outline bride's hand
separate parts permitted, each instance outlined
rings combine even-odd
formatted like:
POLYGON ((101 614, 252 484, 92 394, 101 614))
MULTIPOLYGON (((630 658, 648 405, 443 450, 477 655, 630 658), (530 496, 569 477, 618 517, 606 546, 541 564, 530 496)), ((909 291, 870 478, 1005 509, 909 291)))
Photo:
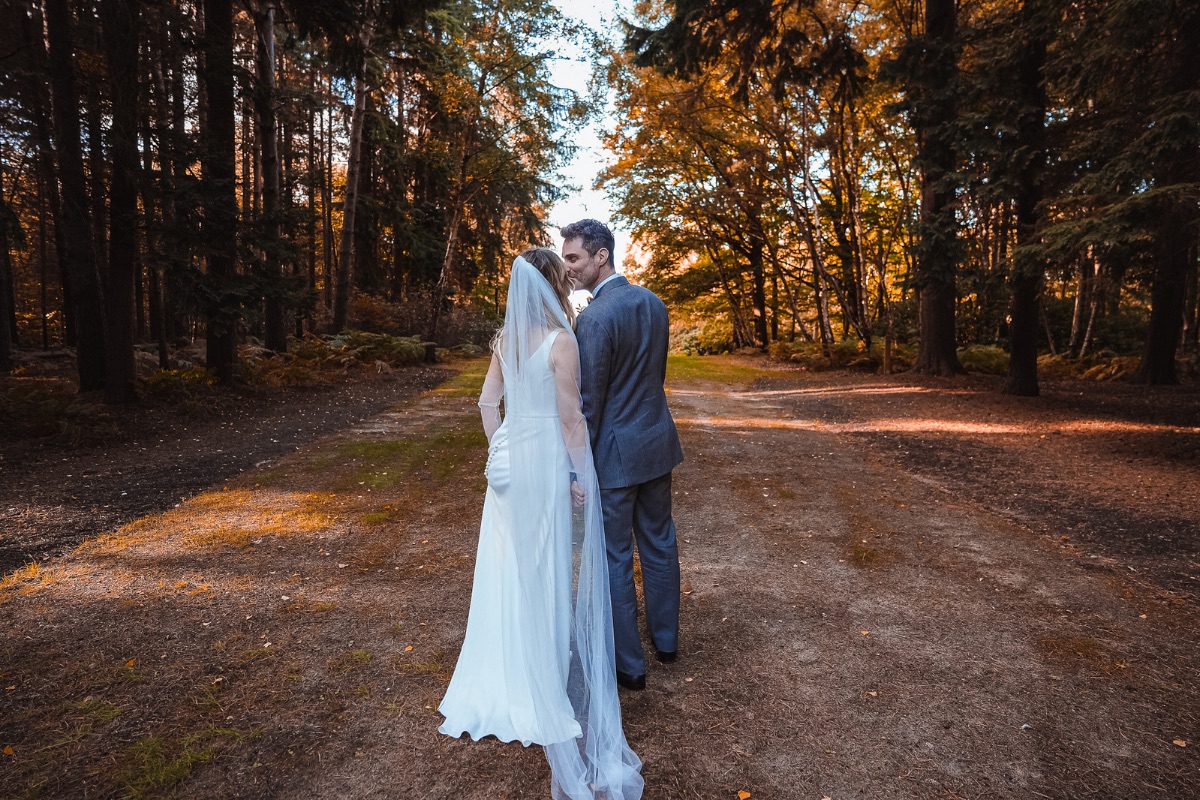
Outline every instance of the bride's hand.
POLYGON ((576 481, 572 481, 570 487, 573 505, 576 508, 582 508, 586 499, 586 494, 582 486, 576 481))

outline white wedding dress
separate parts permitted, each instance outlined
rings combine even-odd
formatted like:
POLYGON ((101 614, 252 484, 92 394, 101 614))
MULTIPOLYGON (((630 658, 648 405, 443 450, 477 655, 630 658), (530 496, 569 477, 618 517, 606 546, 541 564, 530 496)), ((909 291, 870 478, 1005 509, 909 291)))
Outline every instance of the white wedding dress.
POLYGON ((511 274, 505 323, 479 400, 489 444, 486 491, 466 634, 452 679, 438 710, 446 717, 439 730, 452 737, 466 735, 543 745, 551 768, 551 796, 557 800, 637 800, 642 794, 641 762, 625 742, 616 687, 609 585, 599 493, 580 396, 578 348, 571 325, 548 283, 529 262, 517 257, 511 274), (581 500, 572 500, 573 480, 581 500))
MULTIPOLYGON (((509 403, 519 407, 520 420, 510 414, 491 436, 486 490, 466 636, 449 689, 438 710, 447 718, 439 730, 454 737, 469 733, 474 740, 490 734, 501 740, 548 745, 576 738, 582 733, 566 693, 570 651, 569 624, 571 557, 571 528, 570 465, 558 408, 558 398, 550 356, 558 331, 552 331, 524 365, 517 389, 523 402, 509 403), (527 473, 527 478, 513 486, 511 465, 514 455, 527 473), (519 529, 510 524, 516 509, 521 511, 519 529), (519 431, 520 442, 510 439, 510 431, 519 431)), ((480 399, 485 411, 500 399, 486 393, 480 399)), ((505 386, 517 382, 516 376, 508 376, 505 386)))

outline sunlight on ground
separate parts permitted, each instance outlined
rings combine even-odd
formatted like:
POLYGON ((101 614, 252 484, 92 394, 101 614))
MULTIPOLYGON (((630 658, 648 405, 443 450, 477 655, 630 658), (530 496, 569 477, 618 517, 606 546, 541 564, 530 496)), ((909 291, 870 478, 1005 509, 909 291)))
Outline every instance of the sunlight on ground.
POLYGON ((185 549, 217 549, 225 546, 244 547, 257 543, 265 536, 288 536, 315 532, 331 526, 334 518, 331 507, 337 502, 337 494, 290 492, 271 489, 256 490, 232 489, 205 493, 185 502, 175 509, 140 519, 114 532, 81 545, 81 552, 111 555, 153 544, 164 543, 185 549))
POLYGON ((985 435, 1044 435, 1048 433, 1118 433, 1122 432, 1200 434, 1200 428, 1177 428, 1173 426, 1105 420, 1086 420, 1042 426, 965 422, 942 419, 896 418, 881 418, 867 422, 845 423, 828 423, 818 419, 768 419, 752 417, 694 417, 675 415, 677 425, 721 428, 726 429, 784 429, 822 431, 828 433, 939 433, 985 435))
POLYGON ((801 396, 873 395, 894 395, 935 393, 943 396, 950 393, 945 390, 923 387, 915 387, 888 385, 869 385, 853 387, 835 387, 801 388, 756 391, 748 392, 739 392, 738 396, 754 398, 801 396))
POLYGON ((698 380, 725 383, 743 383, 766 377, 799 377, 795 370, 765 369, 751 364, 745 359, 734 356, 701 356, 669 355, 667 363, 667 381, 681 381, 698 380))
MULTIPOLYGON (((141 569, 145 559, 176 559, 188 553, 219 551, 227 547, 245 549, 262 542, 264 538, 314 534, 332 529, 335 522, 337 495, 322 493, 235 489, 208 492, 183 503, 176 509, 142 518, 112 532, 84 542, 76 551, 80 556, 102 558, 105 562, 101 571, 95 561, 69 561, 50 569, 32 563, 7 575, 0 582, 0 605, 15 596, 28 596, 62 583, 70 583, 82 595, 97 594, 110 595, 114 588, 152 579, 141 569), (102 577, 93 589, 84 588, 96 577, 102 577), (130 562, 128 568, 112 562, 130 562)), ((211 586, 199 575, 158 581, 152 586, 153 594, 196 594, 208 591, 211 586)))

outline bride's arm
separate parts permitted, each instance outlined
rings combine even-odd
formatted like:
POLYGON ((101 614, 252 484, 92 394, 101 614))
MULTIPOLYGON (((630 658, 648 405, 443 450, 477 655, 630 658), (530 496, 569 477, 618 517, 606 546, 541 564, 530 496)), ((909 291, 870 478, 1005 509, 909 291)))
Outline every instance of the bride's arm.
POLYGON ((589 462, 588 456, 589 440, 585 418, 582 411, 582 401, 580 391, 580 363, 576 341, 568 335, 560 334, 552 344, 550 363, 554 373, 558 411, 564 439, 573 470, 578 474, 583 474, 589 462))
POLYGON ((478 401, 482 418, 485 433, 490 443, 491 439, 501 423, 500 404, 504 390, 503 374, 500 365, 498 355, 493 353, 490 365, 484 381, 481 394, 478 401))

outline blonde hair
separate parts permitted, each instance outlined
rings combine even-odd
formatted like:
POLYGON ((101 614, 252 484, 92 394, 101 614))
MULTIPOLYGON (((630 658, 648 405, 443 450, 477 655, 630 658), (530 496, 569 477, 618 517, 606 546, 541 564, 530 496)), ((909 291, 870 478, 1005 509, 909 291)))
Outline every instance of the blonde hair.
POLYGON ((573 287, 564 262, 557 252, 548 248, 531 248, 521 253, 519 256, 534 266, 550 285, 559 301, 570 325, 574 326, 575 312, 569 298, 573 287))

